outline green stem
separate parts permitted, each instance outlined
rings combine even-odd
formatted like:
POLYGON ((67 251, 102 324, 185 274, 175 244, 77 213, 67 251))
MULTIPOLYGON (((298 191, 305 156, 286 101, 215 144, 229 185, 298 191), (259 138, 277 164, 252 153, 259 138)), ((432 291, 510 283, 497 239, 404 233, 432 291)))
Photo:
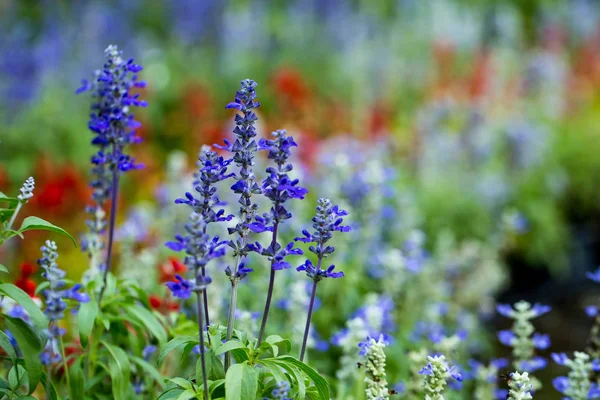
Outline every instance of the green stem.
POLYGON ((70 373, 68 367, 64 345, 63 340, 61 335, 59 338, 59 344, 63 363, 63 367, 65 375, 68 388, 68 391, 70 400, 74 400, 74 397, 72 393, 72 390, 70 382, 70 373))
POLYGON ((10 229, 16 219, 17 215, 22 207, 24 203, 24 202, 19 201, 19 202, 16 208, 15 209, 13 214, 10 219, 6 228, 6 230, 10 229))

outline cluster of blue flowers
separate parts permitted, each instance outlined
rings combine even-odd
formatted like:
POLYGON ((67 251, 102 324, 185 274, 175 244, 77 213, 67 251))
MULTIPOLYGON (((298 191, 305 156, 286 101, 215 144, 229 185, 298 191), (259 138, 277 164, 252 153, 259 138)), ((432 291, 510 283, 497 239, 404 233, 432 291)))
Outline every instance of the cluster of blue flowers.
POLYGON ((233 143, 225 139, 225 146, 216 146, 233 153, 232 161, 240 169, 234 176, 236 183, 231 186, 231 190, 240 196, 239 222, 233 227, 228 228, 229 234, 238 233, 238 239, 229 241, 229 245, 234 251, 234 255, 239 258, 233 270, 228 269, 227 273, 233 281, 243 279, 253 269, 245 267, 244 260, 251 249, 247 245, 248 236, 252 230, 258 206, 252 199, 253 195, 261 194, 261 189, 257 183, 253 170, 255 154, 258 149, 258 145, 255 139, 257 135, 255 124, 258 119, 253 110, 261 105, 256 99, 256 82, 248 79, 241 82, 241 89, 237 91, 234 102, 228 104, 227 108, 240 110, 242 115, 236 113, 235 120, 236 126, 233 131, 236 137, 233 143))
POLYGON ((143 167, 124 151, 126 146, 140 142, 141 138, 134 132, 142 125, 134 119, 133 107, 147 107, 146 101, 140 99, 140 94, 132 94, 132 89, 145 87, 145 82, 138 79, 138 73, 143 69, 131 59, 125 61, 122 57, 122 53, 116 46, 112 45, 105 50, 106 62, 101 70, 96 71, 95 79, 91 82, 83 80, 82 85, 76 92, 92 91, 93 101, 88 127, 94 136, 91 143, 97 148, 97 152, 91 157, 92 169, 91 168, 92 179, 90 185, 93 190, 92 198, 95 204, 85 209, 91 217, 86 223, 91 233, 82 241, 82 250, 89 252, 92 259, 92 268, 108 271, 110 263, 118 186, 118 177, 120 173, 143 167), (101 260, 98 253, 105 247, 102 238, 106 227, 104 205, 110 198, 113 204, 111 212, 108 250, 106 261, 101 260))
POLYGON ((326 269, 322 269, 322 260, 332 254, 336 249, 332 246, 326 246, 326 243, 333 237, 332 233, 336 231, 345 232, 350 232, 350 227, 346 225, 342 225, 344 216, 348 215, 347 211, 342 210, 336 205, 334 206, 329 199, 319 198, 316 210, 316 215, 312 220, 315 231, 311 233, 307 230, 302 230, 304 237, 298 237, 294 240, 309 243, 315 243, 308 248, 317 256, 318 261, 316 267, 308 258, 302 266, 297 267, 297 271, 306 271, 307 276, 317 281, 327 278, 340 278, 344 276, 343 271, 334 272, 335 265, 331 265, 326 269))
POLYGON ((58 326, 58 321, 64 318, 64 313, 67 308, 67 304, 65 300, 72 300, 78 303, 84 303, 90 300, 88 295, 80 292, 82 288, 81 284, 76 284, 67 289, 65 279, 66 273, 58 267, 56 261, 58 257, 56 242, 50 241, 46 241, 45 245, 41 247, 42 257, 38 261, 38 263, 44 271, 41 276, 46 279, 49 284, 49 288, 42 291, 42 295, 45 301, 45 307, 44 312, 50 321, 48 329, 48 340, 44 351, 41 356, 42 362, 47 365, 61 361, 61 354, 58 348, 58 340, 66 331, 58 326))

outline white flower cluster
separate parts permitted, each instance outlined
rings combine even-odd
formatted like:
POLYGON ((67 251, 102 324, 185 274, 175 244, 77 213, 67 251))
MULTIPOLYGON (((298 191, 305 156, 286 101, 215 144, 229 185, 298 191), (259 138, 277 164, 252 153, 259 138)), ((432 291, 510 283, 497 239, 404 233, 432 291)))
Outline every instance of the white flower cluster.
POLYGON ((365 379, 366 387, 365 391, 367 400, 385 400, 389 399, 389 393, 387 385, 385 368, 386 366, 386 356, 384 351, 386 344, 382 335, 377 340, 368 337, 366 342, 362 343, 361 346, 363 349, 361 353, 365 358, 365 379))
POLYGON ((428 356, 427 359, 428 363, 419 373, 424 376, 423 383, 423 387, 425 394, 425 400, 445 400, 443 393, 447 384, 447 381, 451 378, 461 381, 462 379, 461 375, 457 372, 455 367, 449 365, 446 360, 444 355, 439 355, 437 356, 428 356))
POLYGON ((522 374, 518 372, 515 372, 511 374, 509 385, 509 395, 508 400, 529 400, 533 398, 531 394, 532 386, 530 379, 527 372, 523 372, 522 374))
POLYGON ((18 200, 22 203, 26 203, 29 198, 33 197, 33 193, 35 182, 33 178, 34 177, 29 177, 24 183, 22 187, 20 189, 20 193, 17 197, 18 200))

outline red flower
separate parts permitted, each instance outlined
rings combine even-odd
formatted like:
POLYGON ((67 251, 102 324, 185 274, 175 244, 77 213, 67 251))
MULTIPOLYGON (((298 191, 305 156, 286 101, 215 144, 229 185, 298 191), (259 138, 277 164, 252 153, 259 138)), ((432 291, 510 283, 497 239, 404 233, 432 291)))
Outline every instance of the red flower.
POLYGON ((161 308, 163 302, 161 298, 156 295, 150 295, 149 297, 149 301, 151 308, 157 310, 161 308))
POLYGON ((35 265, 29 262, 24 262, 20 267, 20 273, 19 277, 15 280, 14 284, 19 288, 25 292, 31 297, 34 297, 35 291, 37 286, 34 280, 29 278, 34 274, 37 269, 35 265))
POLYGON ((181 261, 174 257, 169 257, 168 262, 163 263, 160 267, 160 274, 159 281, 162 283, 173 281, 175 280, 175 274, 182 274, 188 269, 181 261))

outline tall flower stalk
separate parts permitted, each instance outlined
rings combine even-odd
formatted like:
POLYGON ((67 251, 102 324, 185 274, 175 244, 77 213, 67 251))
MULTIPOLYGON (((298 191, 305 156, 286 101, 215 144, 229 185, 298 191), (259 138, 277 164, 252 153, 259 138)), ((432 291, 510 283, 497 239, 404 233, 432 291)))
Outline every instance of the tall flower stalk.
POLYGON ((132 89, 145 87, 145 82, 138 80, 138 73, 142 70, 141 66, 134 63, 132 58, 125 62, 117 46, 111 45, 105 51, 106 62, 101 70, 97 71, 93 82, 84 81, 76 93, 91 90, 94 101, 91 107, 91 113, 88 126, 94 137, 91 143, 99 150, 91 157, 92 167, 91 172, 93 177, 90 185, 93 189, 92 198, 95 204, 85 209, 92 217, 87 222, 90 232, 83 244, 83 248, 90 256, 92 275, 102 270, 102 286, 97 300, 100 305, 106 285, 107 276, 111 266, 120 174, 129 170, 141 168, 130 155, 125 153, 125 149, 128 145, 141 142, 141 138, 136 135, 135 130, 142 125, 133 118, 132 107, 146 107, 147 103, 139 98, 139 94, 131 94, 132 89), (111 204, 108 231, 108 239, 105 261, 102 261, 101 252, 104 248, 103 238, 106 226, 104 206, 110 198, 111 204))
MULTIPOLYGON (((85 294, 79 292, 83 285, 78 284, 74 285, 68 289, 65 289, 66 284, 65 279, 66 273, 58 267, 56 261, 58 257, 56 242, 50 241, 46 241, 44 246, 41 246, 42 256, 38 261, 38 263, 44 271, 41 276, 49 283, 48 289, 43 290, 42 295, 45 301, 45 307, 44 312, 49 321, 48 332, 48 340, 45 349, 41 356, 42 363, 49 366, 48 373, 48 381, 51 380, 50 366, 62 360, 66 362, 62 355, 62 345, 61 338, 64 334, 65 330, 59 327, 59 321, 64 318, 64 313, 67 308, 67 304, 64 300, 73 300, 80 303, 89 302, 89 297, 85 294)), ((69 380, 68 368, 65 368, 66 379, 69 380)), ((49 389, 50 384, 46 385, 49 389)))
POLYGON ((200 356, 204 387, 203 388, 204 398, 208 400, 208 387, 205 358, 204 335, 205 330, 203 300, 207 286, 211 281, 210 277, 203 272, 208 262, 225 254, 225 241, 220 241, 218 236, 210 237, 206 232, 206 223, 201 215, 194 211, 190 215, 189 222, 184 226, 187 233, 185 237, 178 235, 175 241, 166 243, 167 247, 175 251, 185 250, 186 256, 183 262, 193 274, 194 281, 189 281, 177 274, 177 282, 170 282, 166 284, 176 297, 188 299, 193 291, 196 295, 200 356))
MULTIPOLYGON (((233 153, 232 161, 239 169, 238 173, 233 176, 236 182, 231 188, 233 192, 239 195, 239 220, 235 227, 228 228, 229 235, 236 233, 238 238, 230 240, 228 244, 233 250, 235 261, 233 268, 227 266, 226 271, 231 283, 231 292, 226 337, 228 341, 232 337, 235 321, 235 315, 237 300, 237 285, 252 269, 245 266, 245 259, 252 248, 248 246, 248 238, 254 227, 253 223, 259 206, 253 202, 252 196, 262 192, 257 183, 253 170, 255 153, 259 149, 255 138, 257 134, 255 124, 258 118, 253 110, 259 107, 260 103, 256 101, 256 82, 247 78, 241 82, 241 89, 237 91, 234 101, 228 104, 226 108, 239 110, 241 114, 236 114, 235 119, 236 126, 233 131, 236 137, 233 143, 225 138, 225 146, 217 146, 233 153)), ((225 360, 225 370, 230 366, 232 356, 227 352, 225 360)))
MULTIPOLYGON (((545 368, 547 362, 545 358, 535 355, 535 349, 545 350, 550 346, 550 340, 548 335, 540 334, 535 332, 535 328, 530 321, 550 311, 550 307, 545 305, 537 304, 532 305, 525 301, 521 301, 512 306, 504 304, 497 305, 497 311, 502 315, 514 320, 512 330, 505 330, 498 332, 499 341, 504 345, 512 347, 513 361, 513 365, 516 369, 530 373, 545 368)), ((527 375, 535 391, 541 388, 541 384, 534 376, 527 375)))
POLYGON ((334 252, 335 248, 326 244, 332 237, 334 231, 346 232, 350 231, 350 227, 342 225, 344 216, 349 215, 346 211, 339 209, 337 205, 334 207, 329 199, 320 198, 316 207, 316 216, 312 219, 314 231, 312 234, 307 230, 303 230, 304 237, 298 237, 294 240, 309 243, 315 243, 309 247, 309 250, 317 256, 317 264, 315 267, 308 258, 301 266, 297 267, 297 271, 305 271, 308 277, 313 280, 311 296, 300 355, 300 361, 303 361, 309 334, 311 321, 316 295, 316 291, 318 282, 326 278, 340 278, 344 276, 343 272, 334 272, 335 265, 330 266, 326 269, 322 269, 323 260, 334 252))
POLYGON ((284 130, 278 130, 272 133, 274 139, 270 140, 260 139, 259 144, 259 150, 268 150, 268 158, 272 160, 276 166, 267 168, 267 175, 262 184, 262 192, 272 203, 271 209, 261 217, 256 215, 256 220, 252 225, 252 230, 256 232, 270 231, 272 233, 270 245, 264 249, 258 242, 254 251, 267 257, 270 263, 270 276, 268 290, 258 338, 258 346, 262 341, 270 308, 274 286, 276 270, 289 269, 292 265, 284 260, 287 255, 300 255, 304 253, 299 249, 294 249, 292 242, 283 248, 278 242, 278 229, 280 224, 293 216, 285 207, 285 203, 290 199, 303 199, 309 190, 298 186, 299 180, 290 178, 288 174, 293 169, 293 165, 287 161, 291 155, 291 148, 297 146, 293 138, 284 130))
MULTIPOLYGON (((201 196, 198 200, 192 193, 186 192, 185 198, 180 198, 175 201, 176 204, 188 204, 197 214, 201 215, 204 225, 202 233, 207 235, 207 230, 210 223, 228 221, 232 219, 234 215, 225 215, 224 209, 217 209, 215 208, 224 204, 217 195, 217 189, 215 185, 220 182, 234 175, 232 174, 227 174, 227 167, 233 160, 224 160, 224 158, 208 148, 203 148, 200 154, 198 163, 199 169, 195 175, 194 190, 201 196)), ((207 326, 210 324, 210 319, 208 307, 208 300, 207 291, 203 290, 204 319, 207 326)), ((205 265, 200 265, 200 272, 202 277, 206 277, 206 269, 205 265)))

